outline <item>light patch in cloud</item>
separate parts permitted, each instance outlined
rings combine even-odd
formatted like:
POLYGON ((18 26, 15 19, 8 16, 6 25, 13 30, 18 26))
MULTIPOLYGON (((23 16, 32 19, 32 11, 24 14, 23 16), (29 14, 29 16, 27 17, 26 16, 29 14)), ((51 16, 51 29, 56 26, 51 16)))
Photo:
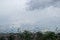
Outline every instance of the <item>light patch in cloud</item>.
POLYGON ((21 27, 21 30, 26 30, 27 29, 27 30, 35 30, 36 31, 37 29, 36 29, 36 24, 38 27, 37 28, 39 28, 38 30, 40 30, 41 26, 43 29, 41 29, 42 30, 46 29, 46 28, 49 29, 51 31, 52 29, 54 32, 57 25, 59 25, 58 27, 60 26, 60 22, 59 21, 60 21, 60 8, 57 7, 51 6, 50 7, 44 9, 44 10, 34 10, 34 11, 29 11, 24 14, 25 15, 24 18, 23 18, 24 20, 29 20, 29 22, 27 22, 26 21, 24 22, 22 21, 23 23, 22 23, 22 26, 20 26, 21 27), (27 26, 27 25, 29 25, 27 26), (31 29, 31 28, 33 28, 31 29), (25 19, 24 18, 25 18, 25 19), (26 18, 27 18, 27 19, 26 18), (33 22, 33 23, 32 23, 33 22), (25 24, 25 25, 24 25, 25 24), (24 25, 24 26, 23 25, 24 25), (54 28, 54 29, 53 29, 54 28))

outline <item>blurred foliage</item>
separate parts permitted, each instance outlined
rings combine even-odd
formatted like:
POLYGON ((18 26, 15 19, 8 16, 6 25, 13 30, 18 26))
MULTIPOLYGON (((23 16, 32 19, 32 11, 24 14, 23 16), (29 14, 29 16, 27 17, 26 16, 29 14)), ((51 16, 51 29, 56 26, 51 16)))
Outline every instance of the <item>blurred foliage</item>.
POLYGON ((14 40, 14 35, 10 35, 8 39, 9 40, 14 40))
POLYGON ((6 39, 2 36, 1 38, 0 36, 0 40, 4 40, 6 39))
MULTIPOLYGON (((40 32, 32 32, 24 30, 26 31, 18 33, 14 33, 12 34, 13 33, 9 34, 8 39, 9 40, 60 40, 60 33, 56 33, 54 32, 48 31, 44 33, 40 32)), ((7 40, 3 37, 5 36, 1 37, 0 36, 0 40, 7 40)))

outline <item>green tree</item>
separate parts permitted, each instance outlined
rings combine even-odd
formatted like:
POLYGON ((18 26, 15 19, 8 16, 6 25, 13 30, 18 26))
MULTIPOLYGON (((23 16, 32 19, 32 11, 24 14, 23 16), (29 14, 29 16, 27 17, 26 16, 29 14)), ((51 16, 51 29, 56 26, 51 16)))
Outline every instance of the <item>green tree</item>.
POLYGON ((37 32, 35 33, 36 37, 36 40, 42 40, 43 35, 42 32, 37 32))
POLYGON ((31 32, 28 31, 24 31, 23 34, 23 39, 26 40, 31 40, 31 32))
POLYGON ((44 40, 56 40, 56 37, 54 36, 56 36, 54 32, 52 32, 48 31, 50 32, 45 32, 43 39, 44 40))
POLYGON ((9 40, 14 40, 14 35, 10 35, 9 38, 9 40))

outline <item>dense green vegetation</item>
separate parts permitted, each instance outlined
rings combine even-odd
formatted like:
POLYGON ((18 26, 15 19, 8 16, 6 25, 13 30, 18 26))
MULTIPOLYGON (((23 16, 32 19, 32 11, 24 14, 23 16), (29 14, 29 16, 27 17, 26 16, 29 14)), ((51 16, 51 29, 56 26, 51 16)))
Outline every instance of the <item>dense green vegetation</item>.
MULTIPOLYGON (((26 31, 19 33, 15 33, 11 34, 13 33, 9 34, 10 36, 9 35, 8 40, 60 40, 60 33, 57 33, 49 31, 43 33, 41 32, 33 32, 26 31)), ((0 40, 7 40, 3 38, 5 37, 0 37, 0 40)))

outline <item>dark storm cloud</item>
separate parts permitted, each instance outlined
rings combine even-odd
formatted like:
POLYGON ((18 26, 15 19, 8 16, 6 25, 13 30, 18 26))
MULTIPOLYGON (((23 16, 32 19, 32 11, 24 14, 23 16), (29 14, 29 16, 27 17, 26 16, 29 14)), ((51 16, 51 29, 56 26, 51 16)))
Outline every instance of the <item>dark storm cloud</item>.
POLYGON ((31 2, 27 3, 29 7, 27 8, 31 10, 38 9, 43 9, 50 6, 59 7, 60 7, 59 3, 60 5, 60 0, 31 0, 29 1, 31 2))

